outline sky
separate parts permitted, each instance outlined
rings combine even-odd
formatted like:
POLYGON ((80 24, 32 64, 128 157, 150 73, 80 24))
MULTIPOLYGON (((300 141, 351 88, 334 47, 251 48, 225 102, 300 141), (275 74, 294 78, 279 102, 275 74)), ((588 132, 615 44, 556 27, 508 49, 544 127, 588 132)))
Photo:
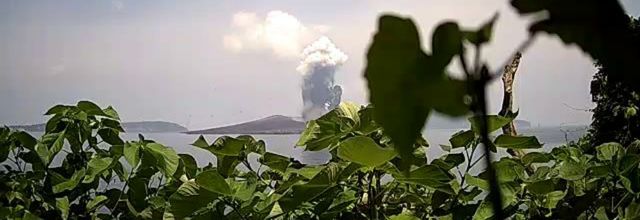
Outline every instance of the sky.
MULTIPOLYGON (((0 0, 0 124, 31 124, 44 122, 47 118, 42 114, 50 107, 58 103, 73 104, 80 100, 91 100, 102 106, 113 105, 124 121, 161 120, 175 122, 192 129, 204 128, 252 120, 276 114, 299 116, 302 109, 301 89, 302 77, 297 70, 304 47, 322 36, 328 36, 349 58, 336 73, 336 83, 342 86, 342 100, 366 104, 368 95, 363 74, 366 51, 376 27, 377 17, 384 12, 413 18, 420 30, 424 49, 429 50, 431 32, 437 24, 446 20, 456 20, 462 27, 475 28, 499 12, 493 40, 483 51, 483 56, 493 69, 500 69, 517 46, 527 38, 527 24, 531 18, 518 16, 506 0, 407 0, 397 1, 375 0, 336 0, 314 1, 285 0, 269 1, 224 1, 112 0, 96 1, 74 0, 44 0, 38 1, 0 0)), ((531 121, 534 125, 549 126, 589 123, 591 114, 584 109, 593 107, 589 93, 589 83, 595 71, 591 59, 573 46, 565 46, 556 37, 543 35, 524 53, 515 81, 515 106, 520 109, 519 118, 531 121)), ((501 85, 498 81, 489 87, 490 109, 497 113, 502 98, 501 85)), ((633 16, 640 16, 640 1, 622 0, 625 10, 633 16)))

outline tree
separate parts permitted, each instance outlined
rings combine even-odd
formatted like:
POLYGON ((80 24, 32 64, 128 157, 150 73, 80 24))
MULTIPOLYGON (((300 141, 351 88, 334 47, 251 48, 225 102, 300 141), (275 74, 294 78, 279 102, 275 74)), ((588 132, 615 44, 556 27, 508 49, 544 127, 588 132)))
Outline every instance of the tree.
MULTIPOLYGON (((617 73, 612 73, 612 68, 597 60, 596 65, 598 69, 591 83, 591 90, 592 100, 596 105, 593 111, 590 133, 591 145, 594 146, 604 143, 614 141, 626 145, 632 142, 636 139, 640 139, 640 118, 637 113, 640 103, 640 95, 631 85, 626 83, 620 77, 610 77, 617 73)), ((630 27, 633 31, 632 38, 640 42, 640 21, 631 17, 630 27)))

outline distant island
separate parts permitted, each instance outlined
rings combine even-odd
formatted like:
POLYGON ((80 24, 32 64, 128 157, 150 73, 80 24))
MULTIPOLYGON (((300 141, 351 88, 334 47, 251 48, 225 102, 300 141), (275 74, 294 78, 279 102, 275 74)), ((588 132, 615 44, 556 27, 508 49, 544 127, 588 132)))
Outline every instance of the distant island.
MULTIPOLYGON (((305 122, 299 119, 292 117, 280 115, 275 115, 252 121, 231 125, 200 130, 186 131, 185 134, 301 134, 305 127, 305 122)), ((437 116, 429 119, 427 124, 427 128, 432 129, 464 129, 470 127, 468 120, 464 118, 453 119, 444 117, 437 116)), ((518 128, 529 128, 531 124, 527 121, 523 120, 515 120, 515 126, 518 128)))
MULTIPOLYGON (((172 133, 185 132, 189 130, 187 128, 175 123, 162 121, 141 121, 139 122, 125 122, 121 123, 121 124, 126 133, 172 133)), ((34 132, 44 132, 45 128, 45 124, 35 124, 33 125, 19 125, 9 126, 10 128, 17 129, 34 132)))
MULTIPOLYGON (((433 117, 429 117, 426 127, 428 129, 468 129, 470 126, 468 119, 466 117, 454 118, 444 116, 440 115, 434 115, 433 117)), ((531 122, 524 120, 517 119, 513 121, 516 128, 527 128, 531 127, 531 122)))
POLYGON ((207 129, 183 132, 189 134, 300 134, 304 130, 305 126, 304 122, 295 118, 281 115, 275 115, 256 120, 238 124, 226 126, 207 129))

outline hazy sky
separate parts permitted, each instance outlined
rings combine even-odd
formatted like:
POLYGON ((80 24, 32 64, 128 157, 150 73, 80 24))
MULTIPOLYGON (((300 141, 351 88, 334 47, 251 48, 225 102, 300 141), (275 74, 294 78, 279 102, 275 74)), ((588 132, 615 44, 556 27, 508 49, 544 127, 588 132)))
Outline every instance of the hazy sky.
MULTIPOLYGON (((526 38, 526 19, 516 15, 506 0, 430 0, 400 1, 374 0, 276 1, 206 1, 124 0, 112 1, 60 0, 40 1, 6 0, 0 2, 0 124, 26 124, 44 122, 43 112, 57 103, 72 103, 87 99, 104 106, 113 105, 125 121, 164 120, 176 122, 191 128, 201 128, 250 120, 274 114, 298 116, 302 108, 300 86, 302 77, 296 70, 300 58, 297 54, 308 44, 323 35, 330 37, 350 58, 336 75, 336 82, 343 87, 343 99, 366 104, 368 95, 362 75, 365 53, 380 13, 389 12, 412 17, 420 27, 424 45, 430 45, 430 35, 435 25, 445 19, 455 19, 464 27, 476 27, 496 13, 500 13, 493 41, 483 53, 495 70, 506 60, 516 46, 526 38)), ((590 108, 589 83, 595 70, 589 58, 573 47, 566 48, 555 37, 539 37, 523 57, 516 80, 515 95, 521 118, 543 125, 587 124, 591 114, 567 106, 582 109, 590 108)), ((495 83, 491 88, 492 109, 496 112, 501 100, 501 86, 495 83)), ((624 0, 626 11, 635 16, 640 16, 640 1, 624 0)))

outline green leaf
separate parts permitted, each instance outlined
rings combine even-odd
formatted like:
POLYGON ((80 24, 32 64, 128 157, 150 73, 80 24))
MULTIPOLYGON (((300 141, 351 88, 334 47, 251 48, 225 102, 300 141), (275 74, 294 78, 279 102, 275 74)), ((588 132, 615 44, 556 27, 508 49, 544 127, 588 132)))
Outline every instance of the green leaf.
POLYGON ((200 135, 197 140, 193 143, 190 145, 205 149, 209 148, 209 145, 203 135, 200 135))
POLYGON ((465 173, 465 179, 466 181, 469 185, 477 187, 485 191, 488 191, 490 188, 488 181, 478 177, 472 176, 471 175, 467 173, 466 175, 465 173))
POLYGON ((41 160, 42 162, 45 166, 49 164, 51 157, 51 153, 46 145, 42 143, 38 143, 35 147, 35 150, 38 156, 41 160))
POLYGON ((555 188, 555 184, 553 180, 551 179, 545 179, 547 180, 543 180, 527 184, 526 189, 535 194, 542 195, 552 192, 555 188))
POLYGON ((553 158, 552 156, 547 153, 535 152, 532 152, 528 153, 522 157, 522 162, 527 166, 533 163, 546 163, 552 160, 553 158))
POLYGON ((456 35, 455 24, 449 23, 443 23, 434 37, 438 41, 450 41, 445 45, 440 45, 437 49, 438 53, 431 56, 422 51, 419 33, 414 23, 409 19, 402 18, 389 15, 382 15, 379 20, 377 32, 367 54, 367 65, 365 73, 370 93, 370 101, 375 107, 374 118, 391 138, 402 160, 402 170, 408 170, 412 160, 413 145, 420 135, 426 120, 432 109, 436 109, 441 112, 448 115, 464 115, 468 110, 464 102, 465 88, 463 83, 453 81, 448 79, 444 72, 447 65, 446 61, 451 59, 452 53, 458 52, 459 41, 455 43, 455 39, 442 39, 456 35))
POLYGON ((510 149, 534 149, 541 148, 542 144, 539 143, 537 138, 534 136, 514 136, 503 134, 502 134, 495 139, 494 144, 498 147, 510 149))
POLYGON ((73 174, 71 178, 65 181, 54 186, 53 185, 53 189, 52 189, 54 193, 58 193, 62 192, 66 190, 71 190, 75 188, 81 181, 85 174, 85 169, 83 168, 84 169, 78 170, 73 174))
POLYGON ((34 214, 30 212, 25 210, 24 217, 23 215, 22 220, 40 220, 43 219, 34 214))
POLYGON ((119 136, 119 131, 111 128, 103 128, 99 130, 98 129, 98 134, 104 142, 105 142, 112 145, 122 145, 125 143, 124 142, 119 136))
POLYGON ((106 116, 119 121, 120 120, 119 116, 117 112, 112 106, 108 106, 107 108, 103 109, 104 114, 105 112, 105 116, 106 116))
POLYGON ((389 220, 417 220, 421 219, 413 215, 413 213, 409 212, 403 212, 397 215, 394 215, 389 217, 389 220))
POLYGON ((445 170, 449 170, 463 163, 465 160, 463 153, 458 153, 456 154, 447 154, 443 156, 440 158, 433 160, 431 164, 437 165, 438 166, 445 170))
POLYGON ((206 149, 217 155, 232 156, 239 156, 243 151, 245 148, 246 141, 227 136, 222 136, 215 140, 211 147, 210 147, 206 149))
POLYGON ((290 159, 287 157, 272 153, 268 152, 266 152, 259 160, 261 164, 265 165, 274 170, 276 170, 283 173, 285 172, 290 163, 290 159))
POLYGON ((491 219, 491 216, 492 218, 494 214, 493 211, 493 206, 491 202, 488 201, 490 200, 484 200, 486 201, 482 201, 476 210, 475 214, 473 216, 473 220, 482 220, 491 219))
POLYGON ((498 17, 498 16, 497 12, 492 18, 481 26, 478 30, 474 31, 465 31, 464 34, 464 38, 472 44, 477 45, 481 45, 486 43, 490 41, 492 37, 494 23, 495 23, 498 17))
POLYGON ((92 200, 88 203, 87 204, 86 208, 90 211, 95 209, 99 207, 108 199, 107 197, 103 195, 98 195, 100 196, 97 196, 92 200))
POLYGON ((350 132, 358 128, 360 121, 358 113, 360 107, 353 103, 347 102, 343 102, 336 108, 317 119, 307 122, 306 127, 296 144, 296 146, 304 146, 306 151, 318 151, 327 148, 333 148, 337 146, 342 138, 350 132))
POLYGON ((437 65, 445 66, 450 63, 451 59, 456 55, 460 54, 463 50, 462 39, 462 34, 457 24, 453 22, 446 22, 439 25, 435 30, 433 34, 432 41, 432 46, 434 57, 434 62, 438 63, 437 65))
POLYGON ((609 220, 609 219, 606 213, 606 208, 601 206, 601 207, 598 208, 594 216, 596 220, 609 220))
POLYGON ((198 169, 198 166, 196 161, 191 155, 187 154, 178 154, 184 166, 185 173, 188 174, 188 177, 192 178, 195 176, 198 169))
POLYGON ((640 44, 629 25, 631 21, 619 1, 585 0, 577 1, 573 0, 551 1, 527 0, 511 0, 511 4, 517 9, 520 14, 528 14, 544 12, 546 18, 537 20, 528 27, 531 35, 542 32, 558 36, 566 44, 575 44, 606 68, 610 78, 620 82, 627 83, 638 92, 638 86, 637 82, 640 78, 637 73, 637 62, 640 58, 640 44))
POLYGON ((630 154, 626 155, 624 155, 620 160, 618 164, 618 170, 623 174, 628 172, 636 168, 638 168, 638 164, 640 163, 640 155, 630 154))
POLYGON ((449 140, 450 143, 452 148, 467 147, 475 138, 473 131, 469 130, 465 130, 467 131, 460 131, 454 134, 449 140))
POLYGON ((363 165, 371 167, 376 167, 384 164, 394 158, 398 154, 391 148, 383 148, 378 145, 374 140, 368 137, 361 136, 357 136, 348 139, 342 142, 338 148, 338 156, 342 159, 363 165))
POLYGON ((61 151, 64 145, 65 134, 66 130, 65 130, 58 134, 58 135, 54 142, 49 150, 50 154, 49 159, 52 159, 57 153, 61 151))
POLYGON ((408 176, 396 176, 395 179, 400 182, 405 182, 418 184, 423 185, 432 189, 437 190, 450 194, 454 194, 452 187, 449 183, 453 178, 452 176, 442 169, 437 166, 433 165, 427 165, 410 171, 408 176))
POLYGON ((561 162, 559 169, 559 176, 564 179, 574 181, 583 178, 586 173, 586 169, 584 166, 577 162, 569 158, 569 159, 566 160, 561 162))
POLYGON ((73 107, 74 106, 60 105, 56 105, 46 111, 45 115, 51 115, 60 114, 64 112, 73 107))
MULTIPOLYGON (((501 128, 506 125, 514 119, 510 117, 505 117, 497 115, 487 115, 488 131, 490 133, 495 131, 501 128)), ((468 119, 471 125, 471 130, 475 132, 476 134, 480 134, 481 129, 482 120, 481 116, 475 116, 468 118, 468 119)))
POLYGON ((233 195, 232 191, 230 187, 223 177, 214 169, 208 170, 201 173, 196 177, 196 183, 201 187, 205 189, 219 194, 231 196, 233 195))
POLYGON ((287 212, 292 210, 299 206, 305 202, 312 200, 319 196, 330 188, 330 185, 326 184, 306 184, 304 185, 294 185, 291 189, 291 193, 287 194, 280 198, 279 203, 283 211, 287 212))
POLYGON ((217 169, 219 173, 225 177, 228 177, 232 175, 236 170, 237 165, 241 162, 239 157, 235 156, 228 156, 218 155, 216 156, 217 160, 217 169))
POLYGON ((107 116, 102 110, 99 106, 92 102, 88 101, 80 101, 77 103, 77 107, 89 115, 94 115, 107 116))
POLYGON ((101 121, 102 125, 105 127, 111 128, 119 132, 125 132, 124 128, 121 125, 119 121, 107 118, 103 118, 101 121))
POLYGON ((134 142, 132 143, 125 143, 123 152, 126 160, 134 169, 139 163, 140 161, 140 149, 141 147, 139 143, 134 142))
POLYGON ((218 197, 215 193, 204 190, 199 187, 195 182, 189 181, 182 184, 169 198, 170 206, 168 210, 177 219, 182 219, 191 215, 196 211, 200 209, 206 208, 209 203, 210 203, 218 197))
POLYGON ((255 181, 249 182, 251 181, 231 181, 229 186, 231 189, 234 198, 235 198, 241 201, 247 201, 251 199, 256 191, 256 189, 257 185, 255 181))
POLYGON ((613 159, 615 157, 620 158, 624 153, 624 149, 621 144, 613 142, 609 142, 611 143, 605 143, 600 145, 596 147, 597 155, 597 159, 603 161, 609 161, 613 159))
POLYGON ((16 138, 22 145, 24 147, 32 151, 37 143, 37 139, 36 139, 28 133, 23 131, 17 131, 12 134, 12 136, 16 138))
POLYGON ((158 164, 157 164, 159 168, 163 173, 166 177, 171 177, 176 171, 179 164, 180 158, 173 149, 156 143, 150 143, 144 146, 144 150, 150 153, 156 160, 158 164))
POLYGON ((102 158, 94 157, 87 163, 88 167, 86 175, 84 178, 83 183, 89 183, 94 181, 95 177, 101 175, 103 171, 105 171, 111 164, 113 160, 112 158, 106 157, 102 158))
POLYGON ((422 82, 418 80, 419 73, 424 72, 427 56, 421 49, 420 37, 415 25, 412 20, 388 15, 380 16, 378 24, 378 31, 375 35, 367 54, 367 66, 365 71, 370 93, 370 101, 376 108, 374 116, 376 121, 381 124, 387 134, 391 137, 400 156, 409 159, 413 151, 412 146, 419 135, 431 109, 421 104, 423 98, 417 95, 422 82))
POLYGON ((494 163, 495 170, 498 181, 503 182, 510 182, 515 181, 519 179, 523 179, 525 176, 525 170, 524 166, 514 159, 505 157, 500 159, 500 161, 494 163))
POLYGON ((67 197, 66 196, 61 198, 56 198, 56 207, 61 213, 61 218, 64 219, 68 219, 69 213, 69 201, 67 197))
POLYGON ((544 200, 544 206, 547 208, 551 209, 556 208, 557 205, 559 201, 561 201, 565 196, 566 195, 565 192, 561 191, 554 191, 547 194, 544 200))

